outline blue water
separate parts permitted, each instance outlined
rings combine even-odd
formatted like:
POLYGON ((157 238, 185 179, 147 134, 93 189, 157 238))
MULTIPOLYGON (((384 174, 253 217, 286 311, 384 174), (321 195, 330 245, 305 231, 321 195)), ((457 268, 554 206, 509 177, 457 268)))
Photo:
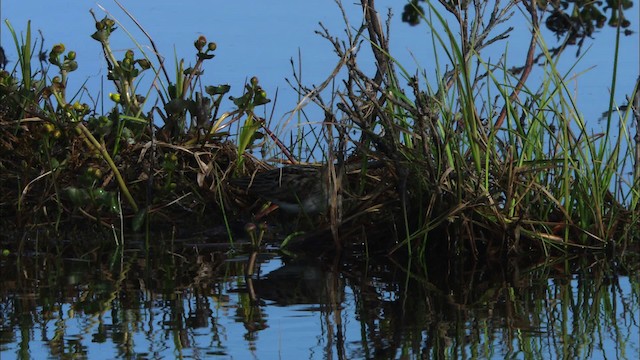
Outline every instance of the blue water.
MULTIPOLYGON (((126 8, 152 37, 164 57, 170 74, 174 68, 174 56, 187 59, 187 64, 195 62, 193 42, 200 34, 217 43, 216 57, 205 66, 204 85, 225 83, 232 84, 231 95, 240 96, 245 80, 255 75, 272 100, 278 90, 278 99, 274 119, 278 121, 287 117, 287 112, 295 107, 297 96, 284 79, 293 77, 289 60, 293 58, 297 64, 300 51, 304 84, 319 84, 330 75, 338 60, 328 42, 314 33, 322 22, 334 36, 343 36, 344 23, 341 14, 333 0, 306 2, 291 0, 272 2, 243 0, 207 2, 187 0, 178 2, 126 2, 126 8)), ((131 31, 132 36, 152 56, 148 40, 113 1, 96 2, 59 1, 54 4, 43 0, 34 0, 28 2, 6 1, 1 4, 3 20, 8 19, 17 31, 24 32, 28 20, 32 20, 32 30, 42 30, 46 41, 45 50, 60 42, 77 51, 80 68, 72 76, 69 89, 78 89, 88 79, 87 86, 95 97, 95 89, 102 89, 101 82, 107 72, 98 42, 90 38, 95 26, 88 9, 93 9, 100 20, 107 13, 122 24, 112 37, 113 48, 123 55, 125 50, 136 46, 123 30, 131 31)), ((599 31, 593 40, 588 40, 582 51, 585 55, 575 67, 574 49, 569 49, 557 67, 572 78, 567 85, 575 91, 578 107, 584 114, 587 121, 594 126, 607 107, 613 69, 614 31, 599 31)), ((388 7, 393 6, 390 38, 393 54, 411 74, 418 68, 425 69, 430 76, 435 76, 434 61, 430 32, 425 25, 410 27, 400 21, 403 2, 384 0, 375 3, 383 17, 388 7)), ((639 21, 632 21, 633 35, 622 37, 615 101, 620 106, 632 91, 640 71, 638 31, 639 21)), ((528 45, 528 23, 522 12, 515 10, 513 23, 516 27, 510 41, 492 46, 484 53, 484 58, 495 60, 506 50, 508 67, 522 65, 528 45)), ((350 2, 344 2, 351 28, 360 26, 362 9, 350 2)), ((15 66, 16 54, 9 31, 3 23, 1 35, 2 45, 15 66)), ((555 45, 553 37, 545 31, 548 46, 555 45)), ((535 70, 531 77, 534 82, 544 75, 535 70)), ((374 69, 363 62, 361 66, 372 75, 374 69)), ((104 93, 113 91, 111 84, 105 83, 104 93)), ((368 51, 364 45, 363 61, 368 51)), ((230 101, 226 110, 233 109, 230 101)), ((315 108, 315 114, 322 114, 315 108)))
MULTIPOLYGON (((147 277, 138 275, 135 264, 129 272, 120 272, 94 266, 90 270, 74 261, 55 262, 66 271, 39 279, 36 287, 11 288, 10 284, 34 282, 13 271, 7 258, 2 261, 5 278, 0 294, 0 355, 2 359, 25 358, 41 359, 73 357, 95 359, 131 358, 150 359, 180 358, 197 359, 216 358, 235 359, 320 359, 409 358, 432 358, 437 354, 448 358, 475 357, 492 359, 534 357, 596 359, 606 358, 635 359, 640 355, 638 277, 613 276, 608 283, 597 284, 603 278, 574 275, 543 279, 532 273, 519 277, 520 283, 496 279, 487 282, 478 277, 478 290, 443 286, 441 281, 412 283, 405 288, 402 272, 392 266, 364 266, 346 262, 342 270, 335 272, 321 262, 286 260, 271 255, 263 258, 251 280, 232 271, 245 258, 233 259, 207 275, 190 279, 187 269, 179 268, 172 288, 157 289, 162 282, 161 269, 152 269, 157 276, 147 277)), ((214 264, 205 259, 198 267, 214 264)))

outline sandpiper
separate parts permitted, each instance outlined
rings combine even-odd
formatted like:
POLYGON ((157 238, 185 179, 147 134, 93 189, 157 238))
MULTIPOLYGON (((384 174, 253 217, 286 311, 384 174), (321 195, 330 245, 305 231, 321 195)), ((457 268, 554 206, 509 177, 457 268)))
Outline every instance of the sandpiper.
POLYGON ((252 176, 230 180, 231 184, 278 205, 284 211, 290 213, 300 213, 312 215, 324 212, 327 208, 328 198, 327 186, 326 167, 307 165, 290 165, 258 173, 252 176))

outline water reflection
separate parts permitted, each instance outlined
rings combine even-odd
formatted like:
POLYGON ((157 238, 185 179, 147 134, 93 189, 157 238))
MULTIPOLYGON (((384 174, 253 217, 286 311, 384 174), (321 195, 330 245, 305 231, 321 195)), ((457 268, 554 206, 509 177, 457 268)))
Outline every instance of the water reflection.
POLYGON ((178 253, 166 249, 117 251, 99 256, 66 258, 52 255, 2 258, 0 338, 1 358, 106 358, 125 357, 148 358, 302 358, 526 358, 636 358, 640 354, 638 310, 640 291, 638 274, 621 267, 621 274, 614 274, 605 259, 578 259, 566 259, 556 264, 533 264, 523 269, 511 264, 507 269, 470 262, 440 262, 408 273, 403 263, 384 258, 360 260, 349 257, 322 259, 310 255, 285 258, 273 253, 231 255, 216 251, 206 252, 200 249, 178 253), (247 275, 247 265, 254 260, 253 275, 247 275), (578 273, 570 269, 575 265, 587 270, 578 273))

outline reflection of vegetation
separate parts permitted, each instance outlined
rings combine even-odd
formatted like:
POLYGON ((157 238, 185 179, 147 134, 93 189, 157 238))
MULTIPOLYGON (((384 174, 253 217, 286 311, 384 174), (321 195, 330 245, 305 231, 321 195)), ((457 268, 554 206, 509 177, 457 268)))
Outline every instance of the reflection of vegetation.
POLYGON ((87 260, 50 256, 3 259, 0 286, 0 346, 4 356, 12 351, 61 357, 85 356, 134 357, 152 353, 165 358, 167 354, 189 356, 202 350, 224 356, 254 352, 260 359, 277 351, 287 358, 291 338, 300 339, 300 329, 326 358, 378 358, 460 358, 459 354, 472 354, 477 358, 511 357, 544 358, 578 358, 599 357, 601 351, 615 350, 632 360, 637 343, 638 323, 632 320, 640 304, 638 288, 638 258, 622 257, 614 275, 607 258, 584 256, 522 267, 515 263, 505 266, 432 257, 427 267, 411 273, 383 259, 342 258, 319 261, 315 256, 285 261, 285 265, 258 278, 246 277, 240 261, 226 261, 222 252, 207 254, 177 245, 173 248, 153 247, 151 251, 162 256, 149 257, 132 249, 102 255, 94 253, 87 260), (282 327, 283 315, 297 317, 295 328, 282 327), (262 338, 283 338, 282 342, 258 342, 262 338))
MULTIPOLYGON (((509 358, 513 357, 538 358, 559 357, 584 358, 605 356, 604 350, 598 346, 603 341, 614 342, 610 346, 620 349, 627 348, 632 333, 637 334, 637 324, 630 320, 635 314, 633 308, 640 305, 640 293, 631 289, 637 286, 638 278, 632 275, 638 265, 636 258, 626 270, 632 278, 611 276, 611 270, 605 259, 564 259, 560 262, 535 265, 522 268, 515 264, 505 268, 497 268, 491 265, 470 264, 459 261, 444 264, 435 256, 423 277, 415 273, 404 280, 393 273, 375 273, 377 286, 367 286, 367 278, 349 279, 355 297, 363 334, 362 345, 368 352, 369 357, 400 358, 399 354, 411 354, 410 358, 461 358, 460 354, 473 354, 475 358, 509 358), (588 271, 575 269, 585 269, 588 265, 593 267, 588 271)), ((634 354, 628 353, 628 358, 634 358, 634 354)))
MULTIPOLYGON (((596 29, 602 28, 607 23, 612 27, 628 28, 631 24, 630 20, 625 16, 625 11, 633 7, 633 0, 612 0, 602 1, 580 0, 576 1, 556 0, 537 1, 537 6, 546 13, 545 25, 547 29, 555 33, 558 38, 562 37, 565 44, 572 45, 579 44, 581 47, 585 39, 593 36, 596 29)), ((424 9, 420 4, 423 0, 413 0, 405 6, 402 14, 402 21, 414 26, 420 23, 424 9)), ((440 0, 441 4, 449 11, 454 13, 459 10, 465 10, 470 5, 471 1, 452 1, 440 0)))

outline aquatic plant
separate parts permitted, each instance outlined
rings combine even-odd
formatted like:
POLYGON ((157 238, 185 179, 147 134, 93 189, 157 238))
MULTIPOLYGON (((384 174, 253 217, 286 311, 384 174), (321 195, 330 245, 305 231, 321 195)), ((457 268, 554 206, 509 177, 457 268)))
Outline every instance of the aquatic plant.
MULTIPOLYGON (((127 13, 148 38, 155 56, 149 56, 136 39, 132 39, 138 51, 129 50, 119 59, 111 48, 110 40, 122 25, 112 18, 95 19, 96 29, 92 36, 102 47, 114 91, 109 96, 113 106, 104 114, 97 113, 97 106, 79 102, 80 93, 69 96, 68 77, 77 68, 79 55, 59 43, 39 57, 40 71, 33 70, 34 48, 29 25, 23 40, 10 25, 19 59, 13 72, 3 71, 0 78, 2 148, 0 184, 3 190, 1 209, 10 223, 19 227, 67 223, 73 227, 77 218, 91 219, 93 223, 135 230, 185 225, 206 218, 226 225, 230 242, 234 238, 228 214, 254 211, 250 181, 228 181, 232 178, 255 177, 255 172, 283 173, 314 158, 323 161, 322 190, 328 201, 320 217, 304 222, 315 230, 304 235, 331 232, 335 250, 363 243, 368 251, 403 252, 422 260, 430 253, 507 257, 524 253, 545 257, 575 251, 625 248, 638 240, 638 161, 631 128, 633 105, 615 115, 610 113, 603 134, 591 134, 566 85, 567 77, 556 68, 558 53, 550 51, 540 34, 538 8, 527 2, 478 2, 468 7, 430 7, 419 15, 428 28, 434 53, 433 70, 408 71, 391 53, 388 37, 371 2, 362 1, 364 18, 354 27, 344 12, 346 40, 339 39, 323 26, 318 33, 329 42, 338 59, 335 70, 318 86, 305 86, 297 68, 292 85, 301 98, 286 121, 298 116, 298 126, 290 141, 254 112, 271 101, 256 76, 250 77, 239 97, 230 97, 235 110, 223 111, 222 102, 232 89, 227 85, 204 86, 200 81, 204 65, 215 57, 218 46, 201 35, 194 41, 195 63, 191 67, 175 57, 175 69, 170 77, 164 58, 132 15, 127 13), (482 57, 484 48, 508 40, 509 30, 496 30, 507 22, 517 5, 530 21, 529 49, 520 69, 507 68, 506 55, 495 63, 482 57), (311 101, 325 114, 321 126, 304 121, 302 108, 311 101), (535 64, 540 66, 545 77, 538 85, 527 80, 535 64), (267 159, 269 155, 285 160, 283 171, 267 159), (255 159, 253 149, 268 146, 263 159, 255 159), (373 64, 359 55, 364 48, 372 50, 373 64), (152 72, 151 85, 139 80, 144 72, 152 72), (634 161, 636 175, 629 177, 626 171, 634 161), (362 69, 374 68, 375 74, 369 76, 362 69)), ((272 194, 258 193, 257 207, 265 202, 284 203, 272 194)), ((259 247, 263 233, 252 241, 259 247)))

